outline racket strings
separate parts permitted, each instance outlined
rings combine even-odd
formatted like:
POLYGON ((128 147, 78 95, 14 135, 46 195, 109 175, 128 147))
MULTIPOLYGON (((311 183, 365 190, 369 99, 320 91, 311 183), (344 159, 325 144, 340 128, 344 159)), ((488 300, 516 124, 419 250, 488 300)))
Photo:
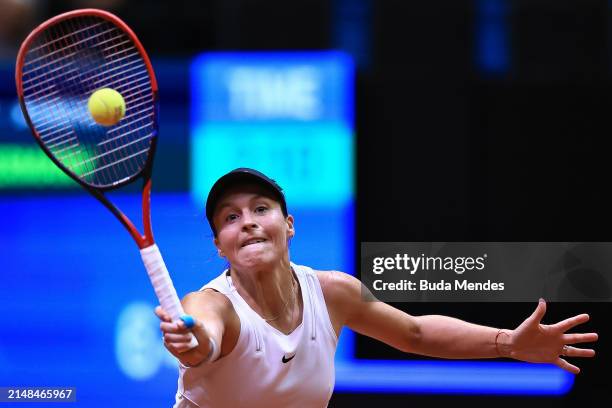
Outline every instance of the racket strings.
POLYGON ((156 120, 155 103, 150 76, 142 56, 133 41, 124 31, 114 24, 101 18, 88 16, 72 18, 53 25, 39 35, 26 55, 22 72, 24 102, 31 120, 42 142, 58 161, 83 181, 96 187, 106 187, 115 185, 139 173, 146 164, 152 139, 156 132, 156 120), (95 123, 87 108, 88 99, 95 90, 108 87, 114 89, 122 95, 126 104, 126 116, 114 126, 103 127, 95 123))
MULTIPOLYGON (((122 176, 122 170, 127 173, 130 170, 124 164, 123 169, 108 165, 117 161, 116 157, 107 157, 95 147, 90 145, 85 158, 81 157, 76 166, 83 170, 80 175, 84 178, 89 180, 107 184, 111 180, 119 180, 122 176), (109 169, 109 175, 102 171, 104 169, 109 169)), ((84 70, 81 75, 88 89, 91 89, 93 79, 91 75, 98 75, 96 69, 105 66, 102 59, 96 48, 91 48, 81 51, 83 62, 82 66, 84 70)), ((112 27, 108 30, 103 23, 101 32, 93 34, 89 31, 83 31, 79 27, 75 27, 75 20, 68 20, 66 23, 68 30, 73 30, 76 34, 76 44, 82 44, 94 41, 98 44, 109 39, 104 37, 107 34, 113 35, 113 31, 119 31, 112 27)), ((86 130, 96 129, 95 124, 94 127, 90 127, 86 130)), ((64 32, 64 27, 60 26, 60 31, 64 32)), ((67 40, 71 37, 62 36, 67 40)), ((67 47, 72 46, 68 43, 67 47)), ((114 146, 115 149, 119 146, 114 146)))
MULTIPOLYGON (((56 65, 60 68, 75 65, 78 75, 64 76, 60 77, 62 84, 70 86, 71 88, 64 87, 64 97, 63 101, 68 104, 70 113, 81 120, 82 114, 76 110, 73 96, 76 92, 72 89, 78 82, 81 72, 79 61, 76 57, 79 52, 78 45, 83 43, 81 39, 72 45, 70 39, 77 33, 71 33, 64 29, 65 24, 59 24, 52 33, 55 38, 46 48, 51 49, 50 56, 57 58, 56 62, 50 65, 51 67, 56 65), (53 46, 49 47, 52 42, 53 46)), ((78 143, 71 148, 65 148, 62 150, 55 150, 49 146, 56 157, 64 163, 68 165, 69 169, 81 176, 83 170, 89 171, 89 167, 80 165, 85 157, 90 156, 91 152, 86 143, 81 144, 77 138, 75 130, 71 127, 71 133, 78 143)), ((87 138, 81 137, 82 141, 85 142, 87 138)), ((57 79, 51 78, 57 83, 57 79)))
MULTIPOLYGON (((98 177, 105 183, 121 181, 121 180, 138 171, 138 167, 132 162, 124 157, 132 158, 131 153, 128 148, 126 152, 122 152, 122 147, 121 142, 124 142, 127 148, 132 144, 123 140, 118 140, 111 145, 109 150, 99 149, 99 143, 95 146, 93 156, 78 163, 80 165, 85 165, 87 171, 82 174, 83 177, 98 177), (92 169, 88 169, 90 163, 100 163, 92 169), (127 153, 123 155, 119 153, 127 153)), ((118 29, 111 28, 94 35, 88 40, 96 39, 96 52, 86 52, 87 64, 85 65, 93 68, 83 73, 90 88, 96 88, 92 83, 94 79, 106 74, 108 69, 120 69, 120 66, 115 67, 115 57, 118 53, 122 53, 128 50, 121 50, 114 52, 104 54, 104 51, 99 49, 99 44, 115 41, 123 37, 118 29), (103 62, 98 59, 101 52, 104 57, 103 62), (119 31, 119 35, 115 34, 119 31)), ((86 32, 78 31, 78 27, 74 27, 74 20, 69 20, 71 27, 79 32, 78 37, 86 35, 86 32)), ((138 58, 137 62, 141 62, 138 58)))
MULTIPOLYGON (((47 31, 44 36, 47 41, 41 45, 34 48, 35 50, 46 51, 49 61, 38 67, 37 71, 43 71, 43 75, 47 76, 46 82, 57 82, 58 77, 49 75, 65 67, 77 64, 77 59, 66 60, 68 58, 76 55, 78 50, 70 49, 74 47, 65 42, 72 36, 76 36, 80 32, 86 30, 81 29, 68 34, 62 29, 62 25, 58 25, 47 31), (56 66, 49 71, 45 68, 56 66)), ((85 155, 80 147, 63 155, 61 150, 56 149, 57 144, 51 144, 44 133, 39 129, 43 141, 55 156, 59 160, 71 170, 78 175, 82 176, 83 171, 91 171, 91 167, 78 168, 75 164, 75 159, 78 163, 83 162, 85 156, 91 156, 90 152, 86 150, 85 155)), ((74 107, 72 101, 70 89, 66 89, 68 84, 74 86, 74 81, 79 78, 82 71, 79 66, 76 71, 80 74, 75 77, 65 77, 61 78, 66 95, 63 99, 64 104, 70 104, 70 113, 74 113, 74 107)), ((32 61, 41 61, 45 55, 38 57, 32 61)), ((74 132, 68 121, 69 130, 68 135, 74 132)), ((58 142, 63 144, 63 139, 58 142)), ((32 81, 37 79, 35 76, 32 81)), ((81 40, 76 43, 82 43, 81 40)))
MULTIPOLYGON (((41 55, 26 62, 25 67, 29 66, 31 71, 28 79, 24 80, 24 84, 32 84, 24 90, 24 97, 33 123, 37 128, 43 142, 54 155, 59 160, 72 170, 73 156, 81 153, 81 149, 75 136, 68 115, 47 114, 51 109, 64 101, 61 89, 56 86, 56 77, 61 74, 63 70, 73 64, 72 60, 66 65, 60 65, 45 61, 45 51, 55 57, 62 49, 57 49, 56 42, 61 39, 55 39, 47 42, 32 49, 29 54, 36 52, 41 55), (47 99, 52 95, 53 99, 47 99), (35 92, 29 93, 30 89, 35 92)), ((44 38, 51 37, 50 33, 46 32, 44 38)))

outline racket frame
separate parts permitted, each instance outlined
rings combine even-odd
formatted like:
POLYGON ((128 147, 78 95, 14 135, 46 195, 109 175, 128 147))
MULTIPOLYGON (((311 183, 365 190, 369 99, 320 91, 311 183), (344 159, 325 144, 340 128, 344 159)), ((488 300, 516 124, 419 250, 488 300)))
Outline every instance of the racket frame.
POLYGON ((116 16, 103 10, 89 8, 67 12, 54 17, 42 23, 29 34, 20 47, 18 54, 15 73, 15 78, 19 102, 26 121, 33 133, 36 141, 48 157, 66 174, 80 185, 102 203, 123 225, 128 231, 141 250, 154 244, 150 213, 150 198, 153 161, 157 144, 159 108, 158 86, 154 71, 148 55, 138 38, 128 25, 116 16), (153 134, 150 140, 150 146, 145 164, 139 172, 109 186, 94 187, 83 181, 57 159, 42 141, 40 135, 33 124, 26 108, 23 92, 23 68, 25 61, 25 57, 33 41, 43 32, 51 27, 69 19, 88 16, 97 17, 104 19, 116 25, 127 34, 136 47, 145 64, 151 83, 153 98, 152 102, 154 107, 153 134), (144 234, 141 234, 131 220, 106 198, 104 192, 116 189, 131 183, 136 179, 143 177, 142 202, 142 214, 144 234))

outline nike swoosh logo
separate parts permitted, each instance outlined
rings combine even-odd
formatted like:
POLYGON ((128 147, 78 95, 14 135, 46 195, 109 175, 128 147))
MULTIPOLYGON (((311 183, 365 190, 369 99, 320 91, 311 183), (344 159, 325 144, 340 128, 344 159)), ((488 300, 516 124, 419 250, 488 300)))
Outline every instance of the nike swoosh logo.
POLYGON ((283 355, 282 360, 283 363, 286 363, 290 361, 294 358, 296 354, 292 355, 291 357, 287 358, 283 355))

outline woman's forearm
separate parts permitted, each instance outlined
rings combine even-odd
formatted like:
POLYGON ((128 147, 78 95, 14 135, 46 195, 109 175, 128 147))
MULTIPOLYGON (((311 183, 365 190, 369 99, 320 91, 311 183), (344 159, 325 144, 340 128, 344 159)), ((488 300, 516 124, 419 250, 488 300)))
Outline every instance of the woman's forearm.
POLYGON ((413 353, 435 357, 454 359, 467 359, 492 358, 510 355, 510 338, 511 330, 493 328, 474 324, 454 318, 440 315, 427 315, 417 317, 419 336, 409 349, 413 353))

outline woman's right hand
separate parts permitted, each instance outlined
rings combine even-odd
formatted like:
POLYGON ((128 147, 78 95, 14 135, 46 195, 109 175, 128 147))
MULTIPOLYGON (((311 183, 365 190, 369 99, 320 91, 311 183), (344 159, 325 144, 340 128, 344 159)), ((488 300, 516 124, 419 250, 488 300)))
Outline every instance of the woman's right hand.
POLYGON ((202 323, 196 320, 195 324, 190 330, 182 320, 173 321, 166 311, 160 306, 155 307, 155 313, 160 320, 160 328, 162 332, 164 345, 169 352, 185 365, 190 366, 196 365, 203 361, 206 356, 201 352, 201 346, 190 349, 191 335, 195 335, 200 344, 208 345, 208 335, 202 323))
POLYGON ((181 320, 173 321, 168 313, 158 306, 154 311, 160 320, 160 328, 162 332, 165 346, 171 354, 175 356, 184 366, 195 366, 205 361, 213 362, 230 352, 236 344, 240 331, 240 321, 234 310, 231 302, 226 296, 211 289, 206 289, 201 291, 193 292, 186 295, 182 302, 183 309, 193 318, 194 325, 190 328, 181 320), (190 332, 195 336, 199 344, 194 349, 189 349, 190 339, 189 335, 190 332))

